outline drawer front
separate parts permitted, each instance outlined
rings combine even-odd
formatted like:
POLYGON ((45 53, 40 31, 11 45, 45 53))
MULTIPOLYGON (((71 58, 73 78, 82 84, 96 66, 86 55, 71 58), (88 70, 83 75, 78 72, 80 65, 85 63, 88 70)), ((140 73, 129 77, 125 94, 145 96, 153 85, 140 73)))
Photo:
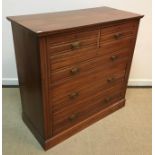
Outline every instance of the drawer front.
POLYGON ((104 49, 100 49, 99 53, 101 53, 99 57, 94 58, 87 61, 81 62, 82 63, 77 63, 71 66, 67 67, 63 69, 61 69, 54 71, 50 70, 51 84, 53 85, 57 85, 58 82, 59 84, 59 80, 63 80, 64 81, 70 79, 74 79, 76 77, 80 77, 81 75, 86 73, 93 69, 98 67, 98 66, 115 65, 116 65, 122 61, 126 60, 127 62, 129 55, 129 50, 128 48, 124 48, 119 51, 115 51, 110 53, 111 54, 106 55, 102 54, 102 50, 104 54, 105 50, 104 49))
POLYGON ((47 37, 47 44, 48 50, 49 50, 51 55, 59 54, 60 51, 60 53, 69 51, 74 50, 78 50, 79 48, 81 49, 86 47, 84 46, 90 46, 96 44, 97 44, 99 32, 99 29, 93 29, 91 30, 87 30, 78 32, 78 31, 73 32, 69 32, 58 34, 57 34, 50 36, 47 37), (60 47, 60 50, 57 48, 60 47))
POLYGON ((136 36, 137 26, 138 28, 138 23, 136 22, 128 22, 130 23, 126 23, 118 24, 119 25, 103 28, 101 30, 100 42, 100 46, 101 46, 110 42, 116 42, 122 40, 126 38, 131 38, 136 36))
POLYGON ((114 67, 114 65, 110 66, 106 66, 105 68, 101 66, 100 68, 96 68, 96 70, 93 70, 90 72, 80 76, 80 78, 78 77, 76 77, 73 79, 66 81, 62 84, 61 82, 59 85, 51 87, 50 92, 50 97, 54 105, 58 100, 60 100, 65 96, 67 96, 73 92, 79 92, 81 89, 89 87, 93 87, 99 83, 102 85, 108 84, 107 83, 111 85, 114 81, 116 81, 121 78, 123 78, 125 74, 126 62, 123 62, 114 67), (109 79, 113 79, 111 81, 107 80, 109 79))
POLYGON ((98 112, 102 110, 108 106, 109 105, 123 98, 121 90, 122 86, 123 85, 119 84, 114 87, 110 89, 105 92, 103 91, 99 91, 101 92, 94 94, 96 95, 91 96, 87 99, 75 106, 72 106, 72 108, 65 108, 67 109, 60 111, 62 112, 53 113, 51 114, 53 118, 53 134, 56 134, 69 128, 81 121, 98 112))

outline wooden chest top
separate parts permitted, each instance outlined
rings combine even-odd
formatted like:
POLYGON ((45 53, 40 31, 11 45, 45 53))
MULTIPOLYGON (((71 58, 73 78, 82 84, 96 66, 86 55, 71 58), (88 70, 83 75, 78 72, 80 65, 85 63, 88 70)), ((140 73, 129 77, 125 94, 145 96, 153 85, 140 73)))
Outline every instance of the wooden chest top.
POLYGON ((59 31, 76 28, 79 27, 86 27, 92 25, 105 24, 109 23, 113 23, 117 21, 124 21, 129 19, 140 18, 144 16, 137 14, 119 10, 107 7, 96 7, 98 8, 80 9, 82 10, 66 11, 62 12, 50 13, 37 14, 27 15, 13 16, 7 17, 9 20, 19 24, 28 29, 38 34, 39 35, 45 35, 49 33, 55 33, 59 31))

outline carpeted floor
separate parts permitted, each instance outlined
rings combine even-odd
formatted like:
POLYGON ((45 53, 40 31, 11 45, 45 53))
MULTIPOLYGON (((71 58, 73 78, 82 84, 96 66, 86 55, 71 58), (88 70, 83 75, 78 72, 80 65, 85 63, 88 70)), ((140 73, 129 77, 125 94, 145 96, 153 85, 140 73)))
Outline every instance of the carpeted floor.
POLYGON ((151 117, 151 89, 146 88, 144 89, 134 89, 132 88, 128 89, 126 97, 127 101, 125 107, 117 111, 87 128, 63 142, 52 148, 49 151, 45 152, 22 121, 21 116, 21 108, 19 92, 18 88, 3 88, 3 155, 151 155, 151 117))

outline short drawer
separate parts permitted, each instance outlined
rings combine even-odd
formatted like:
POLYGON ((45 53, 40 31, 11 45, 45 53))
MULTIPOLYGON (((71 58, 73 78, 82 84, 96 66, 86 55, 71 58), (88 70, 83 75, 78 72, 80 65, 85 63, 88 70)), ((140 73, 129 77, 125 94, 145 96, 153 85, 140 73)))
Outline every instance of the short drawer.
POLYGON ((135 37, 136 35, 138 24, 138 22, 132 21, 134 22, 123 23, 116 25, 104 28, 101 29, 100 45, 101 47, 103 43, 104 44, 105 44, 109 42, 116 42, 121 40, 127 38, 135 37))
MULTIPOLYGON (((112 65, 113 66, 107 66, 104 68, 98 68, 98 72, 97 70, 93 70, 92 72, 87 73, 79 78, 80 77, 76 77, 73 79, 69 80, 62 84, 62 81, 59 85, 55 86, 51 86, 50 91, 50 98, 52 103, 55 104, 59 103, 59 102, 64 100, 65 99, 63 98, 68 99, 69 94, 71 94, 75 92, 79 92, 83 89, 86 88, 90 88, 95 86, 99 84, 102 85, 108 84, 109 86, 113 85, 114 82, 120 79, 124 78, 126 65, 126 62, 123 62, 119 64, 118 63, 117 67, 112 65)), ((80 97, 80 94, 79 95, 80 97)))
POLYGON ((98 67, 103 66, 103 67, 107 65, 114 65, 114 66, 121 62, 126 60, 127 62, 129 55, 129 50, 128 48, 124 48, 119 51, 114 51, 106 55, 102 54, 105 53, 105 50, 100 49, 98 52, 100 56, 81 63, 77 63, 71 66, 67 67, 63 69, 59 69, 55 71, 50 70, 50 79, 52 84, 55 85, 60 82, 59 81, 59 80, 63 80, 64 81, 68 79, 74 79, 76 77, 80 77, 81 75, 86 73, 93 69, 98 67))
POLYGON ((113 103, 118 101, 123 98, 123 94, 121 90, 122 86, 123 85, 118 85, 106 91, 101 91, 98 93, 97 93, 86 100, 85 100, 79 104, 66 109, 56 113, 51 113, 51 114, 53 117, 53 133, 54 135, 71 127, 82 121, 92 115, 102 110, 113 103))

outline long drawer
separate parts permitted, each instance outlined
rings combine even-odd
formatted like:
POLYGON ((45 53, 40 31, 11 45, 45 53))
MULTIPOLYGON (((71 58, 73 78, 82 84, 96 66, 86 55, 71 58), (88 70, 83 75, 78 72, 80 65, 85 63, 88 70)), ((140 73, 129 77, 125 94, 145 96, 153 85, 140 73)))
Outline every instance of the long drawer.
POLYGON ((51 114, 53 117, 53 134, 56 134, 67 129, 81 121, 96 113, 100 111, 109 105, 113 103, 118 101, 123 98, 121 89, 123 85, 119 84, 114 87, 105 91, 101 91, 92 96, 91 96, 86 100, 85 100, 76 106, 73 106, 64 110, 60 112, 55 113, 51 113, 51 114))

